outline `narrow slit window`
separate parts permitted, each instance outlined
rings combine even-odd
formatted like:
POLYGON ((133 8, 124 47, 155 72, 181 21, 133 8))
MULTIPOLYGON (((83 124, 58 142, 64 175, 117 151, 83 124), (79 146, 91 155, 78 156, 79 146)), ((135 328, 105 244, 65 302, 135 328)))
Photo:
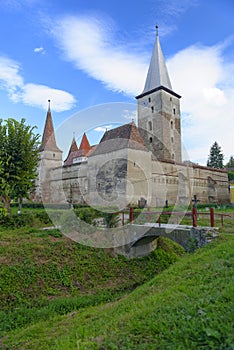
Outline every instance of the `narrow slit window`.
POLYGON ((152 131, 152 121, 149 121, 148 125, 149 127, 149 131, 152 131))

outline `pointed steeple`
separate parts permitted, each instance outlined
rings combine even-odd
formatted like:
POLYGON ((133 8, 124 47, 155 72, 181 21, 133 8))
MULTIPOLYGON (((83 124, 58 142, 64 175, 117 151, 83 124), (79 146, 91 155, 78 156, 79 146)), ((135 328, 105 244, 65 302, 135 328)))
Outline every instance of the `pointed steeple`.
POLYGON ((84 132, 80 145, 79 150, 84 152, 83 153, 85 156, 91 148, 91 147, 87 138, 86 134, 84 132))
POLYGON ((50 107, 50 100, 48 100, 48 108, 45 125, 43 134, 41 146, 40 146, 39 150, 42 151, 46 150, 57 151, 61 152, 61 150, 57 147, 54 130, 51 112, 50 107))
POLYGON ((156 26, 156 39, 153 51, 149 68, 148 72, 144 89, 142 93, 143 94, 144 94, 157 88, 162 87, 166 88, 167 89, 172 90, 172 88, 165 61, 162 51, 159 39, 158 32, 158 26, 156 26))
POLYGON ((69 152, 69 154, 73 152, 74 152, 78 151, 78 147, 76 142, 75 137, 73 137, 69 152))
POLYGON ((64 165, 70 165, 71 162, 72 164, 72 159, 76 156, 79 151, 75 138, 75 136, 73 136, 72 142, 69 150, 68 155, 65 161, 64 160, 64 165))

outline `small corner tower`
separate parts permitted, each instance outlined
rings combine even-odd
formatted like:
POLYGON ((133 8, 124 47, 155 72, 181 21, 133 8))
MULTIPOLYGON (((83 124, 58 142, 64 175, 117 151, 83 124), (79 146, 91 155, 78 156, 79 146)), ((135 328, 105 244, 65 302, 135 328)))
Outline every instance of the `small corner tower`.
POLYGON ((62 151, 58 147, 56 143, 54 128, 52 118, 50 107, 50 100, 48 100, 48 109, 46 117, 45 125, 41 145, 39 149, 40 153, 39 176, 39 183, 41 194, 44 200, 48 200, 47 191, 50 179, 50 171, 55 168, 62 166, 62 151))
POLYGON ((156 39, 149 67, 144 89, 142 93, 135 98, 138 100, 138 126, 146 145, 159 160, 171 161, 181 162, 181 138, 180 115, 180 96, 173 91, 159 40, 158 31, 158 26, 156 26, 156 39))

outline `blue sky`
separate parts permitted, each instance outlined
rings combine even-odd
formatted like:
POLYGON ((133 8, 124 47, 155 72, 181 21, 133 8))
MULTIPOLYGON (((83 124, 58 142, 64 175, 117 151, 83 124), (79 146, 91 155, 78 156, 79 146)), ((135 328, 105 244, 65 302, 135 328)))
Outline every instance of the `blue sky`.
POLYGON ((0 2, 0 106, 0 118, 13 117, 17 119, 24 117, 30 125, 37 125, 40 135, 43 130, 48 99, 51 99, 51 107, 55 126, 58 132, 58 143, 66 153, 74 131, 78 138, 83 132, 89 130, 91 142, 99 139, 105 129, 135 118, 136 101, 134 97, 142 92, 155 38, 155 24, 159 24, 159 35, 174 91, 182 96, 181 102, 183 143, 191 160, 205 165, 210 147, 216 141, 220 144, 227 160, 234 154, 233 144, 234 98, 234 0, 146 0, 142 2, 129 0, 108 1, 80 0, 5 0, 0 2))

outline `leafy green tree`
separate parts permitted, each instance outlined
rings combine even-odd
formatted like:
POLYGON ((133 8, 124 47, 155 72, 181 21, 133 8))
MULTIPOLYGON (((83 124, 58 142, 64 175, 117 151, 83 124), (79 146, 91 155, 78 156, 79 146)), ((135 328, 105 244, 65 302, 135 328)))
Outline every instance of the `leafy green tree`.
POLYGON ((234 157, 232 156, 231 156, 228 162, 225 166, 227 168, 234 168, 234 157))
POLYGON ((228 173, 228 177, 229 181, 234 180, 234 157, 232 156, 231 156, 228 162, 225 166, 226 169, 227 167, 228 173))
POLYGON ((224 167, 223 162, 224 156, 222 152, 221 148, 216 141, 215 141, 213 145, 211 146, 210 151, 209 157, 207 162, 207 166, 210 167, 214 168, 218 168, 222 169, 224 167))
POLYGON ((7 208, 8 214, 10 214, 10 203, 11 199, 17 198, 21 204, 24 197, 28 197, 29 191, 33 188, 35 180, 37 176, 37 169, 39 158, 39 135, 34 133, 35 128, 25 124, 25 119, 21 119, 21 121, 17 121, 12 118, 10 118, 4 121, 0 119, 0 195, 5 207, 7 208))

